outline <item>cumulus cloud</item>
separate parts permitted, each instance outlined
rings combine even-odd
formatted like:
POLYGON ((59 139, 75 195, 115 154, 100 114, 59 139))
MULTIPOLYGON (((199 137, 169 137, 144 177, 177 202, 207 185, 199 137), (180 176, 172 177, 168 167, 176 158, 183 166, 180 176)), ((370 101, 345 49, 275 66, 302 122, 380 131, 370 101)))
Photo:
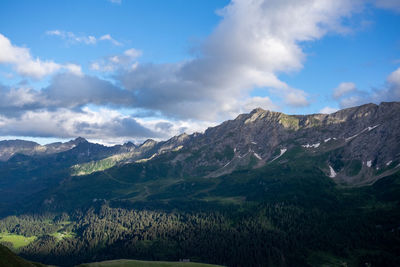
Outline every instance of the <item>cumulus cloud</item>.
POLYGON ((147 119, 141 118, 136 118, 136 121, 147 128, 165 137, 169 137, 178 135, 184 133, 184 132, 190 134, 196 132, 203 132, 206 128, 211 127, 216 125, 216 122, 210 121, 186 120, 171 120, 160 118, 147 119))
POLYGON ((44 109, 49 109, 66 108, 79 110, 89 104, 101 106, 107 106, 115 108, 128 107, 135 107, 135 100, 133 93, 116 86, 108 81, 100 79, 96 77, 84 75, 77 75, 70 73, 58 73, 50 81, 50 85, 40 90, 35 90, 27 86, 12 87, 0 86, 0 114, 5 114, 12 117, 19 116, 23 113, 29 111, 34 111, 44 109))
POLYGON ((135 118, 134 116, 123 114, 115 109, 103 108, 94 108, 85 107, 80 110, 75 110, 67 108, 47 109, 41 109, 24 112, 20 117, 11 117, 0 114, 0 136, 19 136, 42 137, 51 137, 67 139, 71 139, 80 136, 98 142, 105 144, 119 144, 128 141, 134 141, 140 143, 149 138, 157 140, 164 140, 174 135, 178 135, 184 132, 188 133, 199 132, 210 126, 216 125, 214 122, 203 122, 188 120, 170 120, 158 118, 151 119, 135 118))
POLYGON ((132 48, 131 49, 125 50, 123 54, 119 55, 115 55, 103 58, 103 59, 92 62, 90 66, 92 70, 104 72, 113 72, 117 70, 135 70, 139 64, 136 59, 142 55, 142 51, 132 48))
POLYGON ((121 43, 117 41, 113 38, 112 38, 110 34, 108 34, 101 36, 98 40, 102 41, 106 40, 109 41, 114 45, 118 46, 122 45, 121 43))
POLYGON ((47 35, 60 37, 62 39, 67 41, 68 43, 73 44, 81 43, 89 45, 93 45, 98 43, 100 41, 107 41, 117 46, 121 46, 122 44, 113 38, 112 38, 110 34, 106 34, 99 37, 96 37, 92 35, 76 35, 75 33, 66 31, 56 30, 49 30, 45 32, 47 35))
POLYGON ((398 68, 389 75, 388 76, 385 85, 380 88, 374 88, 370 91, 364 91, 357 89, 350 90, 344 94, 335 99, 339 101, 340 107, 345 108, 372 102, 373 103, 378 103, 386 101, 388 102, 393 101, 400 101, 400 68, 398 68))
POLYGON ((356 91, 357 89, 355 84, 351 82, 341 82, 338 87, 334 89, 333 96, 336 99, 338 99, 342 97, 342 96, 352 92, 356 91))
POLYGON ((254 88, 262 88, 281 98, 282 102, 293 107, 303 107, 309 104, 308 95, 302 90, 293 88, 278 78, 280 73, 300 70, 306 57, 302 49, 302 43, 319 39, 329 32, 342 32, 346 29, 341 23, 342 19, 351 15, 356 8, 357 1, 333 0, 289 0, 285 1, 277 0, 270 1, 260 0, 235 0, 219 12, 223 19, 210 36, 195 49, 194 59, 173 64, 141 64, 133 70, 121 73, 118 77, 125 88, 134 92, 138 99, 140 107, 159 111, 166 115, 181 118, 188 117, 200 119, 209 118, 216 120, 225 119, 242 110, 244 102, 239 99, 246 99, 254 88))
POLYGON ((21 136, 44 137, 73 138, 77 136, 82 136, 86 138, 108 141, 117 138, 127 140, 165 137, 163 132, 152 131, 139 123, 133 117, 124 115, 114 110, 103 108, 96 111, 86 107, 80 111, 76 111, 69 109, 61 108, 53 110, 38 110, 25 112, 21 117, 15 118, 7 117, 0 115, 0 136, 10 135, 21 136))
POLYGON ((64 65, 56 63, 52 61, 43 61, 38 58, 33 58, 30 53, 29 49, 23 47, 19 47, 12 44, 10 40, 4 36, 5 35, 0 34, 0 64, 11 64, 18 73, 22 75, 34 78, 39 79, 63 69, 77 74, 81 74, 81 67, 78 65, 70 63, 64 65))
POLYGON ((336 108, 331 107, 327 106, 323 108, 319 111, 319 113, 326 114, 330 114, 335 112, 339 110, 336 108))
POLYGON ((18 88, 12 88, 0 85, 0 114, 7 116, 17 116, 28 110, 39 108, 43 107, 44 100, 40 94, 36 91, 31 88, 22 86, 18 88))
POLYGON ((134 99, 131 93, 118 87, 107 81, 91 76, 79 76, 66 73, 58 74, 52 79, 51 84, 40 92, 48 101, 53 107, 68 107, 72 108, 81 107, 87 104, 120 106, 133 106, 135 100, 134 99))
POLYGON ((249 112, 255 108, 255 107, 259 107, 266 110, 273 110, 275 111, 280 108, 279 107, 273 103, 269 97, 261 97, 255 96, 257 97, 253 97, 246 99, 242 105, 244 108, 243 112, 249 112))

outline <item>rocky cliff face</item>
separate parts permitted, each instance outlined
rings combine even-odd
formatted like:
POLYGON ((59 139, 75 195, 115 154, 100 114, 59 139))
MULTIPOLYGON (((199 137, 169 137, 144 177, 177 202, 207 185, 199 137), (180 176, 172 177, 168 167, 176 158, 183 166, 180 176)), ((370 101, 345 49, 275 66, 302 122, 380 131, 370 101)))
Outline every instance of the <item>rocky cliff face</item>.
POLYGON ((309 153, 327 156, 326 165, 324 171, 338 181, 353 184, 370 182, 378 178, 380 174, 389 169, 399 167, 400 159, 400 102, 391 102, 393 103, 370 104, 342 110, 332 114, 290 115, 258 109, 253 110, 250 114, 239 115, 236 119, 224 122, 220 125, 206 130, 204 134, 189 135, 180 153, 176 155, 173 161, 182 163, 188 172, 195 172, 200 168, 206 169, 205 176, 217 176, 228 173, 244 166, 259 167, 277 160, 285 154, 293 150, 301 149, 305 156, 309 153))

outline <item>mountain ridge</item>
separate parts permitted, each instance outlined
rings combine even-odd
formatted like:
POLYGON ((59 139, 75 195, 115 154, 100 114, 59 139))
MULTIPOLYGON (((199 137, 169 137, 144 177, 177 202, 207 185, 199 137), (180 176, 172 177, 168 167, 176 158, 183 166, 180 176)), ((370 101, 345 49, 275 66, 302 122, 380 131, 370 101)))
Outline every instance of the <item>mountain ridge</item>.
MULTIPOLYGON (((18 143, 25 142, 21 151, 9 150, 8 160, 19 154, 31 157, 43 156, 47 158, 68 158, 75 154, 74 174, 83 175, 110 168, 116 165, 145 162, 167 154, 168 162, 182 165, 183 173, 198 173, 199 168, 204 170, 201 176, 216 177, 250 165, 255 169, 278 159, 293 148, 300 147, 310 153, 331 153, 324 171, 338 182, 352 184, 370 183, 382 174, 377 172, 390 166, 396 168, 400 161, 400 121, 395 114, 400 114, 400 102, 382 102, 379 106, 372 103, 345 109, 329 114, 291 115, 257 108, 248 113, 238 115, 235 119, 226 121, 217 126, 207 128, 204 133, 182 134, 163 141, 148 140, 138 145, 131 143, 109 147, 92 143, 80 137, 65 143, 54 143, 42 146, 30 141, 14 141, 18 143), (356 166, 363 175, 345 175, 346 164, 356 166)), ((6 155, 4 147, 12 141, 0 141, 0 159, 6 155)))

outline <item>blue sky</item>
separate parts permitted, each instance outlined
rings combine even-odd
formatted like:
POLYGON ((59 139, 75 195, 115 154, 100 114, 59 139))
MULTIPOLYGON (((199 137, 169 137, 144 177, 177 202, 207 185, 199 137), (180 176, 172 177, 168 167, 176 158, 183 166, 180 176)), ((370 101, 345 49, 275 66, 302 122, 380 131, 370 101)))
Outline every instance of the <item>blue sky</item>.
POLYGON ((21 138, 34 140, 44 143, 82 136, 94 141, 110 144, 128 141, 141 142, 147 138, 164 139, 180 133, 199 131, 258 107, 294 114, 329 113, 339 109, 371 102, 400 101, 400 2, 393 0, 298 0, 226 0, 110 1, 106 0, 78 1, 0 1, 0 139, 21 138))

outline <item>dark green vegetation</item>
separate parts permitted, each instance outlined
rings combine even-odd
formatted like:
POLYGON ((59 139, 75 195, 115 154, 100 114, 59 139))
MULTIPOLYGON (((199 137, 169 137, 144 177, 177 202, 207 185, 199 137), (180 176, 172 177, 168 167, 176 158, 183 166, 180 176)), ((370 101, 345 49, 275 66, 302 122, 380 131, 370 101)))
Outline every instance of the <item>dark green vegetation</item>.
POLYGON ((52 205, 43 203, 41 215, 24 215, 7 217, 0 221, 0 231, 28 237, 33 236, 38 237, 28 245, 17 250, 24 258, 49 264, 66 265, 120 258, 175 261, 188 258, 194 261, 233 266, 258 266, 263 265, 286 266, 317 266, 327 263, 339 266, 344 263, 353 266, 365 266, 366 262, 376 266, 395 266, 400 264, 400 172, 381 179, 370 186, 355 188, 340 188, 320 169, 329 154, 312 155, 298 147, 282 156, 279 160, 258 169, 244 169, 231 174, 215 178, 182 177, 177 167, 162 165, 162 159, 140 164, 130 164, 85 176, 72 177, 56 188, 41 193, 52 205))
POLYGON ((27 261, 16 255, 9 249, 6 247, 2 245, 0 245, 0 266, 13 267, 40 267, 45 265, 43 265, 39 263, 36 263, 27 261))

